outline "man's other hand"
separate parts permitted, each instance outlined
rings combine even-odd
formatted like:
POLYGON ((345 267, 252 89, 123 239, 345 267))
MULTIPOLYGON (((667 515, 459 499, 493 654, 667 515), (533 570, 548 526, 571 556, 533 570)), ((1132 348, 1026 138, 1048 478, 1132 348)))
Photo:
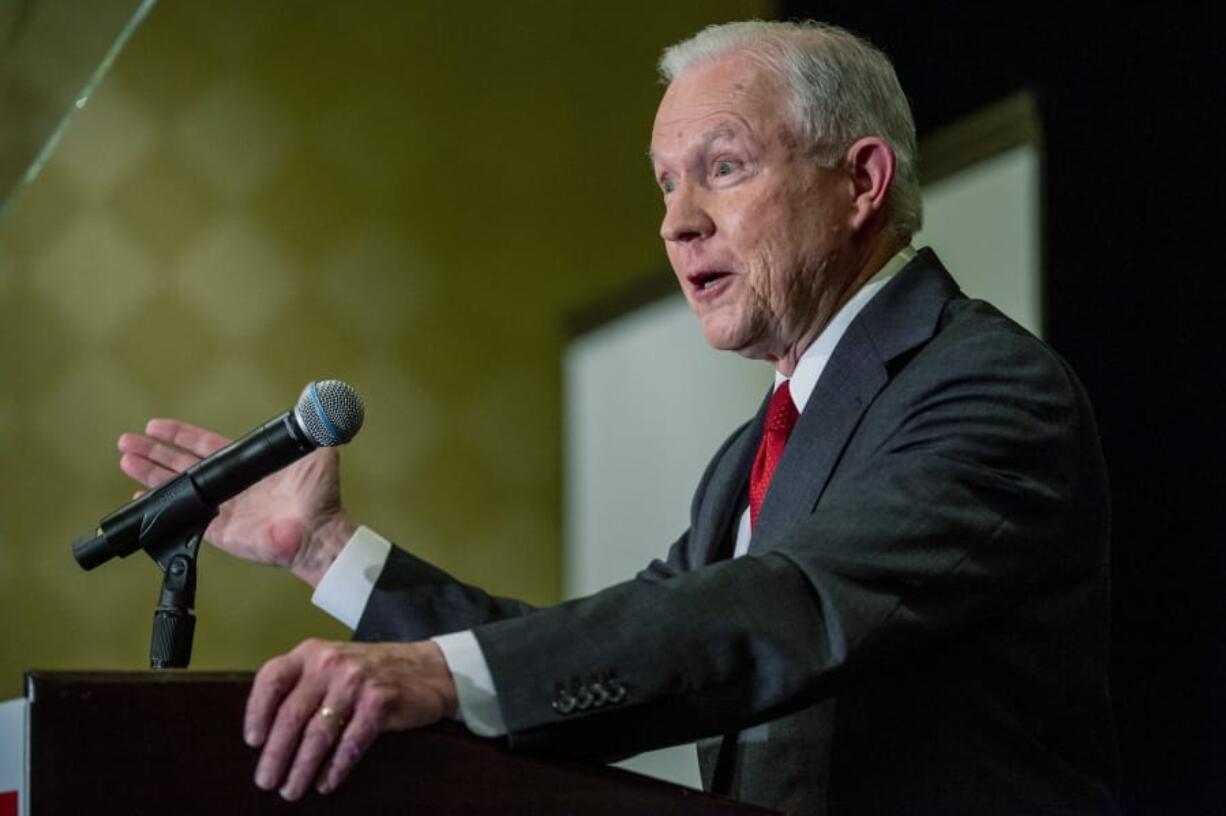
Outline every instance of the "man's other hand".
MULTIPOLYGON (((256 484, 220 506, 219 513, 206 531, 205 538, 222 550, 246 560, 286 567, 314 587, 356 529, 342 511, 339 484, 339 457, 335 448, 321 448, 256 484)), ((228 444, 231 440, 212 432, 175 419, 151 419, 142 434, 125 433, 118 439, 121 471, 146 487, 153 488, 228 444)))
POLYGON ((367 644, 307 640, 291 652, 268 661, 257 674, 247 704, 244 735, 249 746, 263 747, 255 775, 256 784, 267 791, 276 788, 286 800, 298 800, 312 782, 320 793, 334 791, 381 732, 425 726, 454 715, 457 704, 457 692, 441 651, 433 641, 367 644))

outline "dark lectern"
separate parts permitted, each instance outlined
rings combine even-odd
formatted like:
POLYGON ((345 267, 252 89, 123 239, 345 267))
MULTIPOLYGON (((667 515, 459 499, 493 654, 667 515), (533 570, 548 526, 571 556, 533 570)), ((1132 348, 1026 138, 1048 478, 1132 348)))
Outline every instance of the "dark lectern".
POLYGON ((617 814, 765 814, 769 811, 700 793, 615 768, 512 753, 496 741, 474 737, 459 724, 445 723, 417 731, 382 735, 339 790, 324 797, 311 793, 295 804, 283 802, 276 794, 260 791, 252 781, 257 754, 241 740, 242 713, 252 676, 245 674, 199 673, 94 673, 32 672, 26 676, 29 705, 28 788, 31 815, 103 813, 232 815, 258 813, 375 815, 393 813, 436 814, 617 814))

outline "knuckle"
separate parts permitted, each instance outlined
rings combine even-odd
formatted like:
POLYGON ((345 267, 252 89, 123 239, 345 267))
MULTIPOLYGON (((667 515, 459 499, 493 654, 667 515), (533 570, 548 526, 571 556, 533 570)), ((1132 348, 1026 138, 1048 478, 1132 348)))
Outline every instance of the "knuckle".
POLYGON ((355 739, 347 739, 339 744, 335 750, 334 757, 335 755, 334 764, 341 767, 348 767, 356 764, 363 754, 365 749, 365 745, 359 744, 355 739))
POLYGON ((331 745, 333 733, 320 727, 310 727, 304 732, 299 750, 300 754, 313 755, 321 755, 331 745))
POLYGON ((314 652, 324 645, 324 641, 316 638, 309 638, 302 641, 294 650, 296 652, 309 654, 314 652))
POLYGON ((390 691, 384 688, 376 688, 368 692, 368 705, 371 711, 380 722, 388 717, 394 708, 395 702, 395 697, 390 691))
POLYGON ((288 684, 281 676, 271 674, 261 678, 258 675, 253 689, 261 692, 264 699, 268 700, 279 699, 285 696, 289 689, 288 684))
POLYGON ((261 764, 277 767, 281 767, 284 763, 288 756, 288 752, 287 747, 279 743, 270 742, 263 751, 261 757, 261 764))
POLYGON ((300 702, 291 703, 287 702, 283 707, 283 713, 288 723, 295 724, 300 724, 308 721, 313 714, 315 709, 309 707, 300 702))
POLYGON ((333 646, 326 646, 321 648, 317 656, 318 665, 323 670, 334 673, 338 672, 343 672, 346 664, 345 657, 340 650, 333 646))
POLYGON ((348 662, 345 645, 340 643, 318 640, 313 640, 307 655, 311 665, 317 670, 334 673, 345 666, 348 662))
POLYGON ((280 673, 284 664, 285 660, 284 656, 277 656, 266 661, 257 672, 254 681, 257 685, 270 682, 280 673))
POLYGON ((357 689, 364 685, 368 677, 368 673, 364 665, 354 661, 347 661, 338 671, 337 679, 344 688, 351 690, 357 689))
POLYGON ((267 660, 256 674, 253 683, 253 690, 260 690, 278 696, 287 692, 294 676, 293 666, 289 655, 281 655, 267 660))

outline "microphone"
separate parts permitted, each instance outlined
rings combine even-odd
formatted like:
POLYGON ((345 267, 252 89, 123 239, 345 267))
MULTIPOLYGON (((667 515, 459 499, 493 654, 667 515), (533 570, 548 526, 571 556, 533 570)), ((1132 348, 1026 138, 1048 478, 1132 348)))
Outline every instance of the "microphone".
POLYGON ((363 400, 352 386, 336 379, 310 383, 294 408, 279 415, 102 519, 96 534, 73 545, 73 555, 82 568, 89 571, 115 557, 126 557, 141 548, 147 549, 202 533, 218 511, 218 505, 319 447, 331 447, 349 442, 361 428, 364 418, 363 400))

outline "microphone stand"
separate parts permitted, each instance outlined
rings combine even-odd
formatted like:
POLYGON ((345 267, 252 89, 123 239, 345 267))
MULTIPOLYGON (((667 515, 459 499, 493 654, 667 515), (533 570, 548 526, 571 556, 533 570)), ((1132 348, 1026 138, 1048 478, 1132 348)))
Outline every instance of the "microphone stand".
POLYGON ((146 551, 164 573, 158 605, 154 613, 150 649, 150 665, 151 669, 186 668, 190 662, 195 626, 195 617, 192 612, 194 606, 197 574, 197 559, 203 529, 178 542, 147 547, 146 551))

